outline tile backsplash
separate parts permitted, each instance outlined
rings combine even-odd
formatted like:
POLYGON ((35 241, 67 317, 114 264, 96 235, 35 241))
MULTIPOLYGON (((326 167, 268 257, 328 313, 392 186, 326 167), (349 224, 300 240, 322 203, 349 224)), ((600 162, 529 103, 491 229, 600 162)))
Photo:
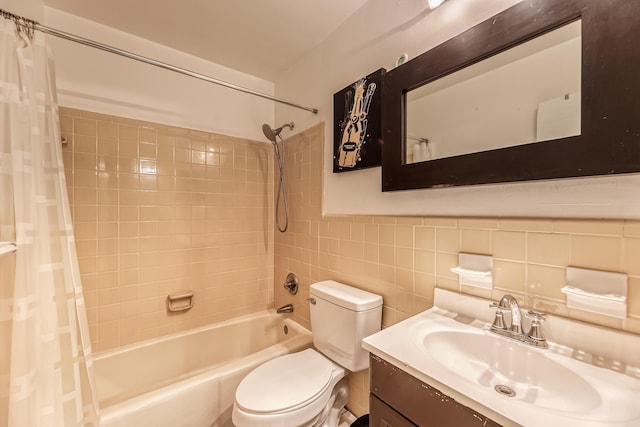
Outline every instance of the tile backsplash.
POLYGON ((181 330, 188 329, 273 306, 273 157, 270 145, 253 141, 65 108, 60 108, 62 135, 69 141, 63 147, 66 176, 93 348, 103 350, 181 330), (195 291, 194 307, 187 312, 171 313, 166 310, 166 295, 189 290, 195 291))
MULTIPOLYGON (((286 168, 288 178, 289 206, 292 213, 290 229, 286 234, 275 234, 275 302, 277 306, 292 302, 295 306, 294 319, 309 327, 309 311, 307 301, 310 283, 331 278, 384 296, 383 325, 388 326, 433 306, 433 288, 438 287, 498 300, 505 292, 516 296, 523 306, 550 313, 640 334, 640 221, 616 220, 581 220, 542 218, 478 218, 367 216, 330 216, 322 214, 323 126, 319 125, 288 140, 286 168), (621 272, 628 274, 628 318, 624 320, 568 309, 560 289, 566 284, 566 266, 621 272), (449 270, 457 265, 460 251, 494 256, 494 290, 459 287, 457 276, 449 270), (295 296, 290 295, 281 287, 288 272, 297 273, 301 291, 295 296)), ((368 371, 351 374, 349 408, 358 415, 368 412, 368 371)))

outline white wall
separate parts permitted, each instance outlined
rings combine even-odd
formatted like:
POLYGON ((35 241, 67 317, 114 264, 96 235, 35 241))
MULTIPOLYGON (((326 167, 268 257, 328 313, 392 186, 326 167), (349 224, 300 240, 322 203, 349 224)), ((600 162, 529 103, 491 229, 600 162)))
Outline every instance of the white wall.
MULTIPOLYGON (((138 119, 258 140, 265 140, 260 128, 263 123, 272 123, 274 116, 274 102, 179 74, 130 59, 55 37, 50 37, 55 59, 59 104, 63 106, 138 119)), ((45 25, 128 51, 270 95, 274 93, 274 83, 257 78, 79 17, 45 6, 45 25)))
POLYGON ((369 0, 355 15, 308 55, 302 58, 276 81, 276 96, 300 101, 321 109, 318 115, 276 105, 276 123, 294 120, 299 131, 321 122, 325 122, 324 185, 324 213, 331 214, 458 215, 487 216, 589 217, 640 218, 640 177, 636 175, 494 185, 392 192, 381 193, 381 169, 377 168, 338 174, 332 174, 333 120, 333 94, 361 77, 381 67, 391 69, 397 57, 406 52, 411 59, 472 26, 515 4, 519 0, 450 0, 434 11, 429 11, 425 0, 369 0))
POLYGON ((23 16, 27 18, 39 21, 42 21, 44 13, 44 4, 43 0, 0 0, 0 8, 17 15, 23 16))

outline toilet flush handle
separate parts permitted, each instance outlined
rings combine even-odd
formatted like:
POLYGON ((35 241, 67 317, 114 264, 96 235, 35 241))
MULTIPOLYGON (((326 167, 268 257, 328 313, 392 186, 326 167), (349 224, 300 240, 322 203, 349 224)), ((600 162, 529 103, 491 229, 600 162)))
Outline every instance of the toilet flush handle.
POLYGON ((310 304, 315 305, 316 303, 316 302, 315 298, 308 298, 306 299, 310 304))

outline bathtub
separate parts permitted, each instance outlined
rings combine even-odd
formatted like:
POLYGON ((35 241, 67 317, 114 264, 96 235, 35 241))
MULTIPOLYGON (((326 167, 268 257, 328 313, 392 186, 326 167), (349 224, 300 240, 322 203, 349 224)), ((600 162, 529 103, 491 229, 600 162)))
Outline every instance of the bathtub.
POLYGON ((94 371, 101 418, 101 427, 116 427, 150 426, 159 427, 221 427, 232 426, 231 414, 236 388, 245 375, 264 362, 280 355, 305 349, 312 345, 311 333, 300 325, 272 311, 266 311, 237 318, 192 330, 142 342, 94 355, 94 371))

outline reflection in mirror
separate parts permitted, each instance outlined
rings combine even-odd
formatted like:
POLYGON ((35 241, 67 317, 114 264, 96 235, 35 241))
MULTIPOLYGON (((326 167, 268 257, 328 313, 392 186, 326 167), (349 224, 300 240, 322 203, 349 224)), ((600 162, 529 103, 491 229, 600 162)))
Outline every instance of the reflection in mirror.
POLYGON ((410 91, 406 95, 406 136, 404 155, 404 163, 413 163, 514 146, 578 135, 581 131, 581 21, 578 20, 410 91))

